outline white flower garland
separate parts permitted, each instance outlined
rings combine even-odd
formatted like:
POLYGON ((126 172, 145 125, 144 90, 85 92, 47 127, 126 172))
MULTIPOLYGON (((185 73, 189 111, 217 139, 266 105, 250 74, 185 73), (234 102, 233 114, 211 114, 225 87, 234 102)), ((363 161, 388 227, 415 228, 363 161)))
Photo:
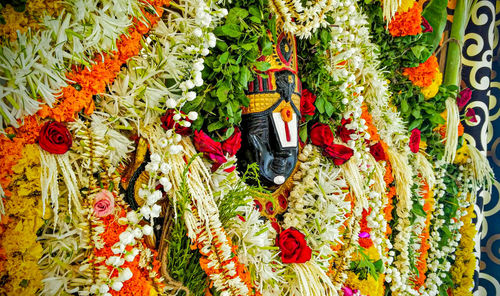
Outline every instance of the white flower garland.
POLYGON ((0 52, 0 76, 6 79, 5 86, 0 88, 0 108, 2 115, 0 119, 0 131, 7 125, 18 126, 17 120, 36 113, 42 104, 37 98, 41 98, 45 104, 52 106, 60 90, 68 84, 65 73, 73 64, 81 64, 89 66, 97 53, 109 52, 116 49, 116 41, 121 35, 126 33, 132 22, 132 18, 143 19, 141 8, 145 6, 143 2, 135 0, 94 0, 90 1, 76 0, 67 0, 62 4, 69 8, 56 18, 46 16, 42 22, 44 29, 33 32, 19 33, 16 41, 2 45, 0 52))
MULTIPOLYGON (((270 10, 281 19, 281 23, 285 32, 291 33, 300 38, 309 38, 318 28, 327 26, 326 15, 330 11, 343 3, 332 0, 317 0, 311 5, 303 7, 300 0, 284 1, 286 0, 271 0, 269 3, 270 10)), ((350 5, 346 3, 345 5, 350 5)))

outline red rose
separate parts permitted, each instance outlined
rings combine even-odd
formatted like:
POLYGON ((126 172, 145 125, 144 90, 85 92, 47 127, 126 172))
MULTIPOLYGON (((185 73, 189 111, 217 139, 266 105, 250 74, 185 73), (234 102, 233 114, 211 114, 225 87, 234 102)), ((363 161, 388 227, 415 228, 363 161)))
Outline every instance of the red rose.
POLYGON ((279 246, 281 253, 281 258, 283 263, 304 263, 310 260, 312 251, 305 240, 305 235, 293 228, 290 228, 285 230, 280 233, 277 239, 277 245, 279 246))
POLYGON ((329 126, 325 124, 317 123, 312 126, 310 136, 312 144, 317 146, 324 147, 332 144, 333 142, 333 134, 329 126))
POLYGON ((241 131, 236 127, 234 132, 222 145, 222 149, 226 152, 231 156, 234 156, 241 147, 241 131))
POLYGON ((330 144, 332 145, 329 145, 324 149, 323 154, 324 154, 329 157, 332 158, 335 165, 339 165, 343 164, 349 160, 353 155, 353 150, 347 146, 335 144, 330 144))
POLYGON ((470 100, 471 99, 472 91, 468 88, 466 88, 462 90, 457 97, 457 104, 459 108, 463 108, 470 100))
POLYGON ((347 119, 342 118, 341 125, 338 127, 337 132, 338 136, 342 139, 343 142, 347 143, 351 139, 350 135, 356 132, 355 131, 355 130, 348 129, 346 126, 346 125, 351 123, 352 120, 350 118, 346 120, 347 119))
POLYGON ((302 92, 300 104, 300 110, 302 118, 302 121, 305 121, 305 115, 311 115, 311 116, 315 114, 315 109, 316 109, 314 105, 316 98, 316 96, 312 94, 309 90, 305 89, 302 92))
POLYGON ((72 144, 72 137, 69 131, 64 124, 57 122, 46 122, 40 131, 38 142, 41 148, 52 154, 64 154, 71 148, 72 144))
POLYGON ((421 134, 420 130, 415 128, 416 129, 413 129, 411 133, 409 145, 410 149, 413 153, 417 153, 419 150, 419 146, 421 138, 421 134))
POLYGON ((387 157, 383 148, 382 144, 379 142, 378 142, 375 144, 370 146, 370 152, 375 159, 376 161, 387 160, 387 157))
POLYGON ((476 113, 475 115, 475 110, 473 108, 469 108, 466 113, 466 117, 469 118, 469 121, 475 123, 477 122, 476 113))
POLYGON ((207 157, 213 161, 214 165, 212 166, 212 170, 215 170, 228 160, 224 156, 222 148, 222 143, 215 141, 202 131, 194 131, 194 142, 196 149, 200 152, 204 153, 205 157, 207 157))
MULTIPOLYGON (((174 129, 176 133, 181 135, 184 136, 190 135, 192 131, 190 127, 185 127, 175 122, 173 118, 176 112, 172 109, 168 109, 166 112, 160 119, 162 123, 162 127, 166 130, 174 129)), ((184 120, 191 122, 187 117, 184 120)), ((185 113, 181 111, 180 113, 185 116, 185 113)))

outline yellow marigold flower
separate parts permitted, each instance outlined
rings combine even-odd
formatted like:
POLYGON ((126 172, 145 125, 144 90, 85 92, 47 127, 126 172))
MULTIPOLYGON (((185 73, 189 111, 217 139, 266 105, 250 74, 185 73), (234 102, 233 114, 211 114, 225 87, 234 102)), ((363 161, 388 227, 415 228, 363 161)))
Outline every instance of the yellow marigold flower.
POLYGON ((432 98, 438 93, 440 85, 442 84, 442 82, 443 76, 438 67, 435 77, 432 79, 432 83, 428 86, 422 88, 421 91, 425 98, 428 99, 432 98))
POLYGON ((14 175, 8 189, 11 193, 9 197, 5 199, 5 211, 9 221, 1 226, 5 229, 0 238, 0 249, 1 253, 0 260, 0 277, 6 276, 7 280, 0 288, 0 294, 17 295, 33 295, 42 288, 42 275, 37 263, 42 256, 43 250, 41 245, 37 240, 36 232, 43 225, 41 200, 39 196, 40 188, 40 169, 39 152, 36 145, 26 145, 23 150, 22 157, 13 168, 14 175))
POLYGON ((385 291, 384 284, 384 276, 382 273, 379 277, 378 280, 374 279, 369 273, 366 280, 360 280, 354 272, 350 271, 346 274, 348 275, 345 285, 350 287, 350 288, 359 290, 361 295, 379 296, 383 296, 385 291))
POLYGON ((23 12, 19 12, 15 11, 13 7, 9 3, 2 9, 1 14, 6 24, 0 24, 0 35, 13 41, 17 39, 17 31, 23 32, 27 31, 27 26, 29 22, 28 18, 25 16, 23 12))
POLYGON ((454 162, 456 164, 466 164, 469 157, 469 151, 468 146, 465 142, 464 144, 461 148, 457 150, 456 156, 454 162))
POLYGON ((474 239, 476 232, 475 226, 472 222, 472 220, 475 216, 474 211, 474 205, 471 205, 467 210, 467 215, 461 218, 461 220, 464 224, 460 231, 462 235, 459 245, 455 254, 456 259, 450 271, 454 284, 453 295, 471 295, 470 291, 474 283, 473 278, 475 268, 476 260, 473 250, 475 244, 474 239))
POLYGON ((407 12, 413 6, 415 2, 414 0, 402 0, 400 5, 397 11, 401 13, 403 12, 407 12))
POLYGON ((40 0, 26 1, 26 6, 24 12, 17 12, 11 5, 7 4, 0 12, 5 21, 5 24, 0 24, 0 35, 13 41, 17 39, 17 30, 22 33, 26 32, 30 27, 33 32, 41 28, 41 24, 44 15, 57 16, 64 8, 61 1, 51 0, 46 1, 40 0))

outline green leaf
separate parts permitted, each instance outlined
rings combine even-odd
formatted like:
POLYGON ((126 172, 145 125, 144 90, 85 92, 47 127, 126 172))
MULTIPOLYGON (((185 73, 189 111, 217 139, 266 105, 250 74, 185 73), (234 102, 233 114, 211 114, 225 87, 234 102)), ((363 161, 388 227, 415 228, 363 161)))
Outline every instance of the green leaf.
POLYGON ((247 51, 252 50, 254 46, 257 46, 253 43, 243 43, 245 44, 240 44, 239 47, 247 51))
POLYGON ((421 60, 424 58, 429 58, 427 57, 422 57, 425 56, 428 54, 426 46, 422 45, 418 45, 416 46, 411 47, 411 50, 417 59, 421 60))
POLYGON ((429 23, 433 27, 433 32, 428 32, 423 34, 422 39, 424 43, 428 46, 429 50, 427 57, 423 57, 426 61, 430 56, 436 49, 441 41, 443 32, 445 28, 448 13, 447 12, 447 8, 448 0, 431 0, 427 5, 423 11, 422 15, 429 23))
POLYGON ((220 85, 216 92, 216 94, 218 98, 221 103, 225 102, 227 99, 227 95, 230 89, 230 88, 228 84, 230 83, 226 81, 220 85))
POLYGON ((246 9, 241 8, 237 7, 233 7, 229 12, 226 18, 226 24, 238 24, 242 21, 241 20, 247 17, 249 13, 246 9))
POLYGON ((403 113, 407 113, 409 110, 409 106, 406 100, 403 99, 401 102, 401 112, 403 113))
POLYGON ((273 50, 273 43, 267 38, 263 38, 262 42, 261 43, 261 54, 266 56, 272 54, 273 50))
POLYGON ((411 113, 416 119, 422 118, 421 117, 420 108, 417 107, 413 109, 411 113))
POLYGON ((252 15, 260 18, 261 16, 261 11, 255 6, 253 5, 249 7, 249 13, 252 15))
POLYGON ((427 215, 423 208, 421 204, 417 202, 415 202, 413 203, 412 212, 415 214, 422 217, 426 217, 427 215))
POLYGON ((305 126, 299 129, 299 136, 302 141, 303 142, 305 143, 307 139, 308 134, 307 129, 307 127, 305 126))
POLYGON ((262 61, 258 61, 254 63, 254 64, 257 70, 263 72, 268 70, 271 66, 271 64, 267 62, 262 61))
POLYGON ((335 109, 332 103, 328 101, 326 102, 325 103, 325 109, 326 113, 328 116, 332 116, 335 109))
POLYGON ((440 114, 436 113, 434 114, 430 117, 430 121, 434 124, 436 125, 443 124, 446 122, 445 120, 440 114))
POLYGON ((214 30, 214 34, 217 36, 226 36, 234 38, 236 38, 240 37, 242 33, 239 25, 231 24, 225 24, 225 25, 218 27, 214 30))
POLYGON ((222 51, 227 51, 228 47, 228 46, 224 41, 218 40, 216 42, 216 47, 222 51))
POLYGON ((229 52, 225 51, 227 52, 225 52, 221 55, 219 57, 219 62, 222 64, 226 64, 228 62, 229 56, 229 52))
POLYGON ((251 16, 250 19, 252 22, 259 24, 261 23, 261 18, 256 16, 251 16))
POLYGON ((207 128, 208 132, 210 132, 220 129, 224 127, 224 122, 219 121, 209 124, 207 128))
POLYGON ((250 70, 246 67, 241 67, 240 69, 240 73, 238 77, 238 82, 243 86, 246 88, 249 80, 250 80, 251 74, 250 70))
POLYGON ((410 131, 414 129, 415 128, 416 128, 420 127, 423 122, 423 119, 421 118, 419 119, 413 120, 409 125, 408 130, 410 130, 410 131))
POLYGON ((325 113, 325 101, 323 97, 317 97, 316 102, 315 100, 315 105, 319 112, 321 113, 325 113))

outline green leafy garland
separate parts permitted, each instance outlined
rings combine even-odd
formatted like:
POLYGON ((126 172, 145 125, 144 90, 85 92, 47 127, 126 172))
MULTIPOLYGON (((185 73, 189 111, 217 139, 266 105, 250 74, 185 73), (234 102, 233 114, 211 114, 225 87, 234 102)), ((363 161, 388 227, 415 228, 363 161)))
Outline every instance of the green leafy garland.
POLYGON ((409 123, 408 130, 419 129, 421 133, 421 139, 428 144, 427 153, 440 160, 444 154, 444 147, 440 135, 433 130, 446 122, 440 115, 446 108, 445 102, 448 97, 457 97, 458 87, 441 85, 438 92, 434 98, 427 100, 421 92, 420 87, 414 85, 403 73, 403 67, 414 67, 426 60, 434 48, 428 44, 427 36, 423 35, 398 37, 393 37, 385 30, 385 23, 382 16, 382 9, 379 2, 367 3, 360 1, 359 3, 367 15, 371 30, 372 42, 380 45, 380 53, 381 69, 385 69, 386 78, 390 81, 389 87, 393 95, 393 105, 397 107, 405 121, 409 123))
POLYGON ((200 96, 190 104, 186 106, 186 111, 197 110, 201 115, 193 124, 194 129, 205 129, 212 135, 218 131, 226 130, 221 134, 217 133, 220 140, 225 140, 233 133, 235 125, 240 125, 242 112, 241 106, 249 106, 249 100, 245 94, 249 82, 253 80, 258 71, 265 71, 271 67, 269 63, 256 60, 262 55, 268 55, 272 53, 272 43, 267 34, 268 30, 273 33, 273 37, 276 41, 276 18, 268 18, 267 0, 240 0, 226 5, 231 7, 224 23, 214 29, 214 33, 218 38, 216 45, 211 54, 205 60, 205 66, 203 73, 204 85, 196 90, 200 96))

